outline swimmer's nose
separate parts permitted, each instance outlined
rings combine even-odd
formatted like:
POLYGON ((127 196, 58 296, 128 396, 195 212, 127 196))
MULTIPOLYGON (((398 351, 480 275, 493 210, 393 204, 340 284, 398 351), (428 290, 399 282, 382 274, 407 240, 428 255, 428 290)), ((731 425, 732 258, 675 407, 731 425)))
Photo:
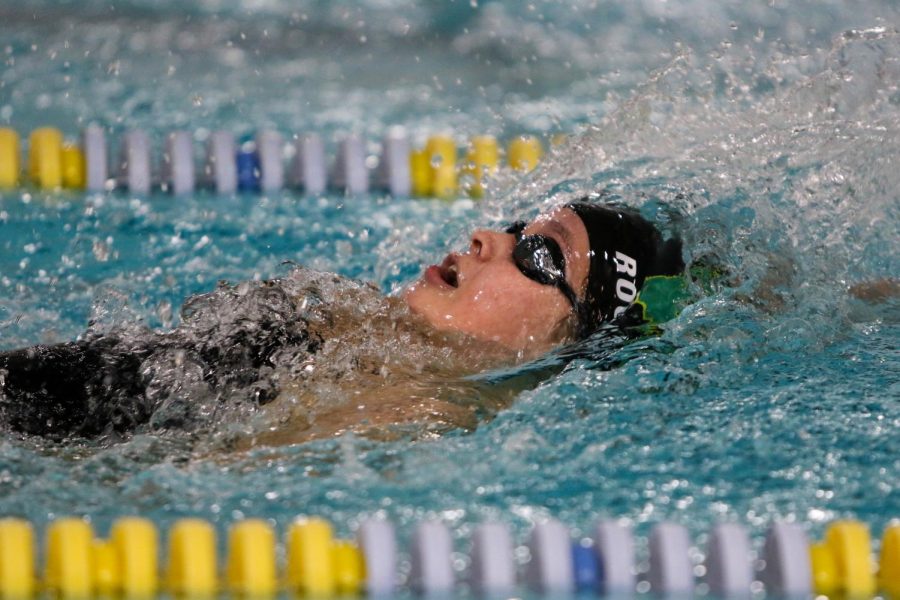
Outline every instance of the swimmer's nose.
POLYGON ((472 234, 470 246, 469 254, 478 260, 486 262, 499 255, 502 255, 504 250, 508 248, 510 252, 515 239, 514 235, 488 230, 477 230, 472 234))

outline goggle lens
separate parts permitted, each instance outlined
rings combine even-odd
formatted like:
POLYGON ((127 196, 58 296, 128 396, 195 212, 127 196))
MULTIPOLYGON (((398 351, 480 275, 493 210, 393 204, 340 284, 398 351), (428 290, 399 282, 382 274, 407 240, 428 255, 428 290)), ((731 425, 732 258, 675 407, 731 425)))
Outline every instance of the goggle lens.
POLYGON ((513 253, 513 260, 521 272, 532 280, 545 285, 550 285, 565 279, 565 258, 557 242, 551 238, 540 235, 532 235, 518 237, 513 253))

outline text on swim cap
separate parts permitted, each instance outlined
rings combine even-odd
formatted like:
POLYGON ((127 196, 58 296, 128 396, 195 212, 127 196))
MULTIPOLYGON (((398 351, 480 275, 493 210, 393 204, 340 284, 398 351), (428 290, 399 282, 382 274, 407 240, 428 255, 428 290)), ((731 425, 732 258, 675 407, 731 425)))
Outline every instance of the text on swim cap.
POLYGON ((616 281, 616 294, 618 299, 626 305, 617 307, 614 311, 614 316, 618 316, 626 310, 628 304, 635 300, 637 293, 637 289, 633 280, 637 274, 637 265, 634 259, 616 250, 614 260, 616 267, 617 273, 623 273, 632 279, 621 277, 616 281))

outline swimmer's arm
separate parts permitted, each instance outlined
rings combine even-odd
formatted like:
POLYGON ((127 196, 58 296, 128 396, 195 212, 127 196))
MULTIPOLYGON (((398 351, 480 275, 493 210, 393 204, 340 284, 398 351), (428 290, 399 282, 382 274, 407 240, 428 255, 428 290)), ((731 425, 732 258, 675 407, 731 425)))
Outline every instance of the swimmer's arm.
POLYGON ((900 297, 900 280, 893 278, 885 278, 877 280, 858 283, 851 286, 848 290, 850 294, 859 299, 871 303, 881 303, 893 298, 900 297))
MULTIPOLYGON (((784 300, 777 290, 793 283, 797 273, 793 260, 782 256, 770 255, 765 273, 756 287, 754 295, 750 300, 755 304, 770 310, 779 310, 784 306, 784 300)), ((892 277, 887 277, 875 280, 860 282, 852 285, 847 288, 848 293, 856 298, 872 304, 879 304, 900 296, 900 279, 892 277)))

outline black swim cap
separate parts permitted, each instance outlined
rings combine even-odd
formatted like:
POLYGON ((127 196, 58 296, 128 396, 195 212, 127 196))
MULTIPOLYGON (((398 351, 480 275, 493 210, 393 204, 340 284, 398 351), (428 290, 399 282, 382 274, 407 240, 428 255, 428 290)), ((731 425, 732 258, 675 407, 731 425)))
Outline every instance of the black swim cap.
POLYGON ((624 208, 601 205, 581 200, 566 205, 580 217, 587 230, 590 246, 590 267, 577 336, 584 339, 604 323, 618 321, 625 323, 629 308, 637 299, 646 279, 653 276, 681 276, 685 267, 681 254, 681 241, 676 238, 664 240, 655 226, 634 211, 624 208))

